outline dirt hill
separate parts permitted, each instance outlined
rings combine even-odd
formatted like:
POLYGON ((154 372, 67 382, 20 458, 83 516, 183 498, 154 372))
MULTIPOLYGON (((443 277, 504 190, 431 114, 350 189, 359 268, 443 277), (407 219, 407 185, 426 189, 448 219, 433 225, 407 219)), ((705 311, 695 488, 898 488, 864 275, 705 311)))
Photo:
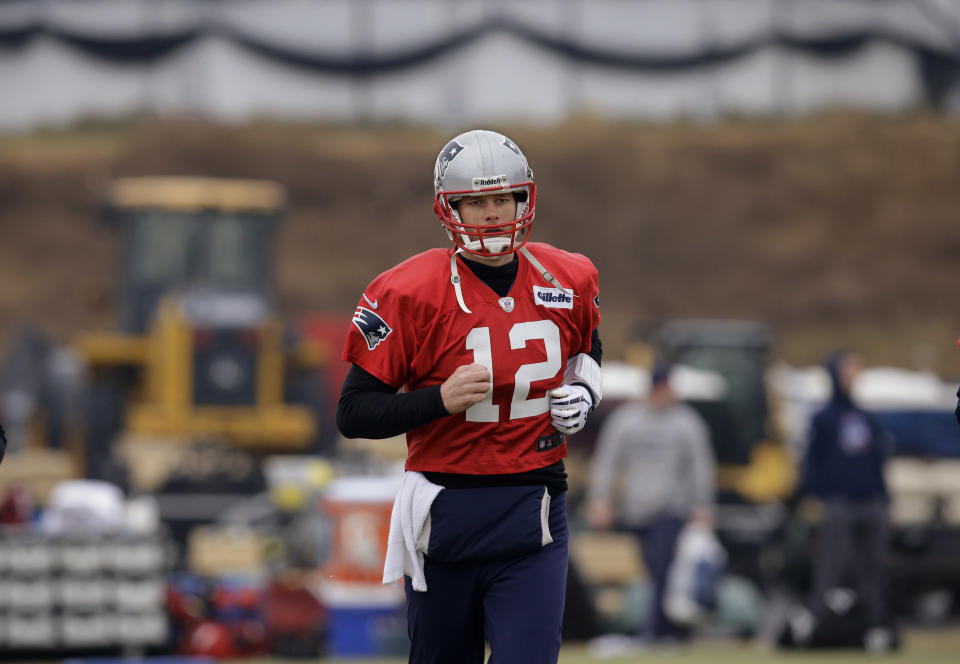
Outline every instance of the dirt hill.
MULTIPOLYGON (((871 362, 933 368, 948 377, 960 376, 960 308, 956 291, 960 236, 960 122, 937 118, 881 119, 843 116, 792 121, 691 126, 614 125, 585 120, 553 128, 501 127, 524 148, 535 170, 540 194, 534 237, 590 256, 600 269, 604 323, 602 329, 607 357, 621 357, 635 321, 681 316, 758 318, 771 321, 778 336, 778 356, 795 363, 815 361, 836 345, 862 348, 871 362)), ((195 174, 272 178, 288 187, 291 202, 280 239, 277 277, 283 310, 292 315, 313 311, 351 312, 364 285, 377 273, 416 252, 446 242, 431 209, 433 159, 452 132, 414 128, 350 128, 266 125, 231 127, 194 122, 160 122, 0 138, 0 342, 4 348, 19 324, 34 323, 60 343, 84 329, 112 327, 118 242, 110 229, 96 223, 100 191, 111 177, 139 174, 195 174)))

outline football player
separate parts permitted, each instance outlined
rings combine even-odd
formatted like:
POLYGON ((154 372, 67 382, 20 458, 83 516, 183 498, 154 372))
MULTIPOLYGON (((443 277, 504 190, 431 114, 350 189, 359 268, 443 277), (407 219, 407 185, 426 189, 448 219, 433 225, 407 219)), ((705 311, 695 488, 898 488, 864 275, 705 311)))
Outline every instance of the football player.
POLYGON ((482 663, 486 640, 497 663, 556 663, 559 653, 568 556, 565 504, 566 436, 578 432, 601 397, 598 272, 587 257, 530 240, 538 193, 525 155, 511 139, 493 131, 473 130, 455 137, 440 152, 434 168, 434 209, 454 246, 426 250, 380 275, 369 284, 360 298, 342 357, 352 363, 337 409, 337 425, 346 437, 384 438, 406 432, 408 454, 405 468, 444 488, 430 507, 432 523, 424 566, 426 592, 413 589, 409 576, 405 581, 412 662, 482 663))

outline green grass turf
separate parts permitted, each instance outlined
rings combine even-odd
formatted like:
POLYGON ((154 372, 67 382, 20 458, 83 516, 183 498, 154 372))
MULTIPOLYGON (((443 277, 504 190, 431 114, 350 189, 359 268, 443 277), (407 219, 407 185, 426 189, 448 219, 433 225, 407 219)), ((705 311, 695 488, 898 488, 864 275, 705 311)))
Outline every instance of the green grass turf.
MULTIPOLYGON (((580 643, 565 645, 561 652, 559 664, 585 664, 595 662, 618 664, 629 662, 679 664, 842 664, 889 662, 916 664, 957 664, 960 660, 960 627, 932 631, 910 631, 904 635, 904 647, 897 653, 887 656, 870 655, 859 651, 778 652, 756 642, 700 641, 687 647, 664 650, 649 650, 627 657, 597 659, 590 656, 585 645, 580 643)), ((356 658, 328 658, 310 661, 319 664, 400 664, 407 659, 401 658, 360 659, 356 658)), ((236 660, 234 664, 279 664, 296 660, 261 659, 257 660, 236 660)))

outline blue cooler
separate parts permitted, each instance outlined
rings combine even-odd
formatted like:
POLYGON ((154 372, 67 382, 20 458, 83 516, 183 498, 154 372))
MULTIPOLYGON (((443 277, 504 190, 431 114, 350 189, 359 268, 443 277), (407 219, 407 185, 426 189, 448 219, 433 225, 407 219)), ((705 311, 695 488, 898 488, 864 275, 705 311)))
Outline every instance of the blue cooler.
POLYGON ((329 654, 335 656, 399 655, 408 653, 409 646, 406 629, 403 594, 399 587, 368 584, 327 582, 321 586, 320 595, 329 615, 328 630, 329 654))

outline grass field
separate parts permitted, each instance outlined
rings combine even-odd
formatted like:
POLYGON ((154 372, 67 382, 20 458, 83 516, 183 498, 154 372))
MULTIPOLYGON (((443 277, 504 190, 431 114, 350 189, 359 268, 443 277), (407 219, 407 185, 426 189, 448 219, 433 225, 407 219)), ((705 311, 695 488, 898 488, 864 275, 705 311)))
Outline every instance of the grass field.
MULTIPOLYGON (((608 662, 612 664, 631 662, 662 662, 673 664, 850 664, 861 662, 899 662, 913 664, 955 664, 960 661, 960 627, 947 630, 907 632, 904 637, 904 647, 897 653, 887 656, 870 655, 859 651, 823 651, 811 653, 778 652, 757 643, 742 643, 727 641, 700 641, 687 648, 664 650, 647 650, 631 656, 599 659, 591 656, 583 643, 564 646, 559 660, 560 664, 584 664, 592 662, 608 662)), ((319 663, 368 664, 399 664, 406 661, 402 658, 372 659, 321 659, 319 663)), ((236 660, 234 664, 280 664, 281 660, 236 660)))

